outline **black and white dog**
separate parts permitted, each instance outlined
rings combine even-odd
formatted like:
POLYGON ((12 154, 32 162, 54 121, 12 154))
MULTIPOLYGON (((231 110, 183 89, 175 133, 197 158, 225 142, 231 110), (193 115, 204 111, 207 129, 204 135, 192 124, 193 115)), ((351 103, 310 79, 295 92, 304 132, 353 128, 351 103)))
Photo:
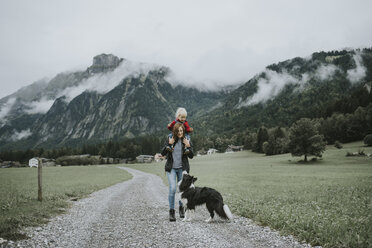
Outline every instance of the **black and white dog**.
POLYGON ((210 223, 214 217, 214 211, 222 218, 231 220, 233 216, 227 205, 223 203, 223 199, 220 193, 214 189, 206 187, 195 187, 194 182, 198 179, 188 174, 184 174, 182 180, 178 184, 179 191, 181 200, 186 210, 185 215, 184 221, 191 221, 191 214, 195 212, 195 207, 200 205, 205 204, 210 214, 210 218, 205 221, 210 223))

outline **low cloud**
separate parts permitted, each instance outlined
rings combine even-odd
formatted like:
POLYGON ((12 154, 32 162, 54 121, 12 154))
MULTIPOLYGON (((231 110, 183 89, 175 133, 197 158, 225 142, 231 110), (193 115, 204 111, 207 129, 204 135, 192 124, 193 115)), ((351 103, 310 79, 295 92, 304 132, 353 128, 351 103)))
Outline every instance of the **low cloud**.
POLYGON ((25 129, 27 130, 23 130, 19 132, 17 131, 14 132, 10 138, 13 141, 15 141, 23 139, 28 137, 33 133, 29 130, 31 129, 25 129))
POLYGON ((366 75, 366 69, 362 63, 362 58, 360 54, 358 53, 353 56, 356 66, 356 68, 348 70, 347 73, 347 79, 352 83, 356 83, 361 81, 366 75))
POLYGON ((340 69, 336 66, 332 64, 327 65, 323 64, 319 66, 316 71, 314 77, 323 81, 332 78, 337 70, 339 70, 340 69))
POLYGON ((176 86, 180 85, 197 89, 201 91, 217 91, 222 89, 223 88, 227 87, 234 86, 238 87, 239 84, 244 83, 244 81, 238 82, 232 82, 228 85, 226 82, 209 79, 198 79, 191 77, 184 76, 184 75, 180 76, 180 75, 173 72, 170 72, 165 78, 165 80, 171 84, 172 86, 176 86))
POLYGON ((287 73, 280 73, 267 69, 263 72, 265 73, 265 77, 259 79, 257 83, 258 89, 256 93, 252 96, 247 98, 245 101, 241 101, 238 105, 238 108, 247 106, 261 102, 264 102, 274 97, 279 94, 284 87, 288 84, 292 84, 297 83, 300 81, 291 75, 287 73))
POLYGON ((85 91, 95 91, 102 94, 106 93, 114 88, 119 85, 121 81, 125 78, 129 76, 137 76, 141 74, 146 74, 150 71, 156 69, 160 69, 160 66, 152 64, 139 63, 130 61, 124 60, 114 71, 106 73, 101 73, 93 76, 87 79, 82 81, 78 86, 70 87, 66 88, 60 93, 58 97, 62 96, 66 96, 66 100, 70 101, 85 91))
POLYGON ((6 122, 6 117, 16 101, 16 99, 15 98, 11 98, 1 107, 0 112, 0 126, 4 125, 6 122))
MULTIPOLYGON (((134 76, 138 76, 141 74, 146 74, 150 71, 156 69, 160 69, 160 66, 149 64, 133 62, 125 60, 113 71, 105 73, 98 73, 89 78, 82 81, 79 85, 71 87, 66 88, 57 94, 56 98, 51 99, 46 97, 41 98, 39 101, 34 101, 27 104, 28 109, 24 111, 29 114, 46 113, 50 108, 56 99, 62 96, 66 96, 66 101, 69 102, 76 97, 86 91, 95 91, 102 94, 106 93, 116 87, 125 78, 131 75, 134 76)), ((10 103, 1 109, 0 117, 4 111, 5 116, 9 111, 11 107, 10 103)))
POLYGON ((53 104, 54 102, 55 101, 50 99, 44 98, 43 98, 39 101, 34 101, 30 103, 29 104, 29 109, 26 110, 26 113, 31 114, 42 113, 46 113, 50 108, 53 104))
MULTIPOLYGON (((307 82, 311 79, 325 81, 333 78, 333 77, 337 71, 341 70, 339 67, 333 64, 321 64, 315 71, 314 73, 305 73, 300 76, 300 78, 297 78, 286 72, 279 73, 268 69, 264 70, 265 76, 264 78, 259 78, 257 84, 258 89, 256 93, 252 96, 250 96, 246 99, 239 99, 239 104, 235 107, 239 108, 244 107, 266 101, 278 95, 287 84, 299 84, 295 91, 302 91, 307 82)), ((356 66, 356 67, 347 71, 347 76, 348 80, 352 83, 360 82, 366 75, 366 69, 362 63, 362 58, 359 53, 353 56, 356 66)))

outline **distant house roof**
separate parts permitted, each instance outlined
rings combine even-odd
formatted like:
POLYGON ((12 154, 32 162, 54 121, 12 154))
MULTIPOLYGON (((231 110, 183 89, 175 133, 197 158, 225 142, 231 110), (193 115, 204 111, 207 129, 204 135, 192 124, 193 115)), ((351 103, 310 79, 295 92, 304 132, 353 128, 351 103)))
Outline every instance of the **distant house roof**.
POLYGON ((243 146, 241 146, 229 145, 226 150, 226 152, 232 152, 241 151, 243 150, 243 146))
POLYGON ((207 152, 207 154, 211 154, 216 152, 219 150, 212 148, 210 148, 207 152))
POLYGON ((229 145, 228 148, 235 149, 243 149, 243 146, 241 146, 229 145))
POLYGON ((141 163, 146 162, 152 162, 154 160, 154 156, 152 155, 140 155, 136 157, 137 162, 143 162, 141 163))

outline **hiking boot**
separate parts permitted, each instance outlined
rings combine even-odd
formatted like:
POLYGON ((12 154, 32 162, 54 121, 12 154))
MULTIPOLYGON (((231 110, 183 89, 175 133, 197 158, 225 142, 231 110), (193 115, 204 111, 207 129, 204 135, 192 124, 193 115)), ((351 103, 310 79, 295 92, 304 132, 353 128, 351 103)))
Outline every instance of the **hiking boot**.
POLYGON ((170 209, 169 214, 169 219, 171 222, 176 221, 175 214, 175 210, 174 209, 170 209))
POLYGON ((185 213, 184 208, 185 207, 181 206, 179 208, 179 214, 181 219, 184 219, 185 217, 185 213))

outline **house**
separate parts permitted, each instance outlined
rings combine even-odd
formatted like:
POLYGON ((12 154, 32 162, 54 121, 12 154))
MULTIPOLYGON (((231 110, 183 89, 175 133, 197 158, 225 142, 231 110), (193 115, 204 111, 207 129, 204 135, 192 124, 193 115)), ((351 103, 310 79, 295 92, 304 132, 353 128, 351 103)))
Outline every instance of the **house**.
POLYGON ((140 155, 136 157, 137 162, 140 163, 152 163, 150 162, 154 161, 154 156, 150 155, 140 155))
POLYGON ((203 147, 201 150, 197 151, 197 156, 206 155, 207 153, 207 152, 203 147))
POLYGON ((208 155, 210 155, 215 153, 219 150, 212 148, 210 148, 207 152, 208 155))
POLYGON ((38 159, 36 158, 31 158, 29 161, 29 167, 38 167, 38 159))
POLYGON ((243 146, 239 146, 229 145, 225 152, 228 153, 234 152, 241 151, 243 150, 243 146))

